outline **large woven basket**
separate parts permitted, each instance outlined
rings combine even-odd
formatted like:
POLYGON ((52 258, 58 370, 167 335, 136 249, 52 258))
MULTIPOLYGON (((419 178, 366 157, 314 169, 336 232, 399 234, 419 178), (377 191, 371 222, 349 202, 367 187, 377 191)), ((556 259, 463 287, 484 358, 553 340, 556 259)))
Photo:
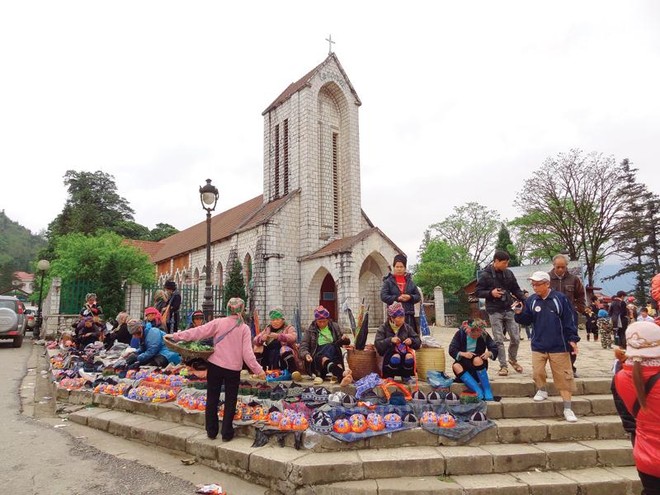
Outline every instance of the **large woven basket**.
POLYGON ((416 351, 416 366, 418 375, 420 379, 426 381, 427 379, 426 372, 433 370, 443 372, 445 371, 445 352, 444 348, 440 348, 422 347, 416 351))
POLYGON ((194 359, 196 358, 207 359, 213 354, 214 350, 204 351, 194 351, 181 346, 177 343, 170 340, 169 336, 165 336, 163 340, 166 347, 171 350, 179 354, 182 358, 187 359, 194 359))
POLYGON ((375 349, 355 350, 357 349, 347 349, 347 359, 348 365, 352 373, 353 378, 357 380, 371 373, 379 373, 377 354, 375 349))

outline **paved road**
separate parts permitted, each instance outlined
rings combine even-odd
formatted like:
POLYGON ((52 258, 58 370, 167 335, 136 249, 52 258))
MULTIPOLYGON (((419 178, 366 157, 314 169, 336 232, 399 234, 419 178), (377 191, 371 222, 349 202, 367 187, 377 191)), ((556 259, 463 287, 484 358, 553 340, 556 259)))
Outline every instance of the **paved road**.
POLYGON ((20 349, 13 349, 10 343, 0 342, 0 419, 0 434, 3 441, 0 451, 0 493, 7 494, 92 495, 153 494, 191 495, 195 492, 194 483, 219 482, 232 489, 229 493, 253 494, 264 493, 264 489, 245 484, 239 479, 226 479, 226 475, 200 465, 184 466, 179 456, 64 421, 55 415, 55 404, 47 380, 34 378, 41 370, 34 369, 39 363, 43 367, 44 360, 37 361, 38 354, 44 351, 43 347, 34 345, 28 337, 20 349))

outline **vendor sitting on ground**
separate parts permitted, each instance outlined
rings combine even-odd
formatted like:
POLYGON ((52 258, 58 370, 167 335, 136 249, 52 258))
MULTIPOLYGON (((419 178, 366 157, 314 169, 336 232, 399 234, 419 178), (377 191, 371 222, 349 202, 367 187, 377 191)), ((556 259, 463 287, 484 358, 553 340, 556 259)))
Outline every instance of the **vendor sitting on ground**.
POLYGON ((476 393, 479 399, 493 400, 489 379, 487 371, 489 358, 495 360, 499 354, 497 344, 486 331, 486 323, 480 319, 464 321, 459 329, 455 334, 449 346, 449 355, 455 359, 452 368, 456 376, 456 382, 462 382, 471 390, 476 393))
POLYGON ((421 348, 421 339, 415 330, 405 322, 405 311, 403 306, 400 302, 396 302, 387 307, 388 320, 378 329, 376 334, 374 344, 379 355, 383 356, 382 374, 385 379, 401 375, 402 381, 407 382, 414 373, 414 350, 421 348))
POLYGON ((341 386, 345 386, 353 382, 350 370, 345 370, 341 346, 350 344, 350 338, 343 334, 338 324, 330 319, 330 314, 326 308, 319 306, 314 311, 314 320, 304 334, 300 347, 300 355, 310 366, 312 374, 318 375, 314 382, 320 384, 327 375, 331 375, 341 382, 341 386))
POLYGON ((92 316, 86 316, 81 319, 76 328, 75 335, 75 339, 79 349, 84 349, 86 346, 99 340, 102 334, 102 328, 99 324, 95 322, 92 316))
POLYGON ((168 349, 165 345, 163 339, 165 332, 156 327, 150 326, 144 326, 142 321, 135 319, 130 319, 127 324, 129 333, 140 341, 137 354, 131 354, 127 360, 127 364, 134 367, 145 366, 155 366, 161 368, 166 367, 169 363, 178 364, 182 361, 179 354, 168 349))
POLYGON ((116 318, 116 326, 113 327, 112 331, 105 335, 104 348, 109 349, 116 343, 130 344, 131 336, 127 327, 127 321, 131 318, 127 312, 120 312, 116 318))
POLYGON ((145 328, 148 327, 152 327, 163 328, 162 320, 162 316, 160 312, 154 307, 147 307, 144 311, 144 324, 145 328))
POLYGON ((277 370, 288 370, 291 374, 293 379, 298 381, 302 378, 300 373, 297 368, 296 359, 298 353, 297 344, 297 334, 296 330, 293 326, 286 323, 283 309, 278 307, 273 309, 269 313, 270 323, 264 330, 255 336, 253 340, 255 356, 260 364, 264 369, 277 370))

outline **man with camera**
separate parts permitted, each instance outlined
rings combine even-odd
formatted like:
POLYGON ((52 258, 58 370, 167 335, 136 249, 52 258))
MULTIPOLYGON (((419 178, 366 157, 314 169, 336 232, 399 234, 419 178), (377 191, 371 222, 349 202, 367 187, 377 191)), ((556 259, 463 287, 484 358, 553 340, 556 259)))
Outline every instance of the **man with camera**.
POLYGON ((508 376, 508 364, 511 364, 516 372, 520 373, 524 370, 517 360, 517 355, 520 339, 520 331, 518 326, 515 322, 512 307, 514 300, 523 301, 525 297, 513 273, 508 268, 510 257, 509 253, 503 250, 495 250, 493 262, 484 269, 480 274, 475 292, 476 297, 486 299, 486 308, 493 331, 493 336, 498 348, 498 357, 500 364, 499 376, 508 376), (504 328, 510 337, 509 349, 509 356, 508 363, 504 343, 504 328))

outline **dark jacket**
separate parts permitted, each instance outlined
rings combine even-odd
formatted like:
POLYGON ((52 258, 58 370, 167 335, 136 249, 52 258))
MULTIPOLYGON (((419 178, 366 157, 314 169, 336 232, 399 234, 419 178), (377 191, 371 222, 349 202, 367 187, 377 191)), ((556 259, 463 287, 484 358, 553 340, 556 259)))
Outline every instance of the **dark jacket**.
POLYGON ((164 324, 170 333, 175 332, 179 330, 179 324, 180 314, 179 312, 182 300, 180 292, 178 290, 174 290, 171 294, 167 302, 166 307, 169 306, 169 312, 167 320, 164 324))
POLYGON ((518 300, 523 301, 525 297, 512 271, 508 269, 501 271, 495 270, 493 266, 489 264, 480 274, 475 291, 476 297, 485 299, 486 303, 486 311, 489 313, 502 313, 507 311, 511 311, 511 306, 514 301, 511 296, 515 296, 518 300), (494 288, 502 288, 508 292, 502 298, 494 298, 491 293, 494 288))
POLYGON ((126 344, 130 344, 131 338, 132 338, 128 330, 126 322, 121 324, 111 333, 114 337, 114 341, 126 344))
MULTIPOLYGON (((451 358, 458 362, 464 358, 458 358, 458 353, 467 351, 467 334, 465 330, 459 329, 455 334, 449 346, 449 350, 448 351, 451 358)), ((487 332, 483 331, 481 336, 477 340, 476 348, 474 352, 477 355, 482 355, 487 348, 492 354, 491 359, 494 360, 498 357, 498 349, 497 344, 487 332)))
MULTIPOLYGON (((394 332, 390 326, 389 321, 385 321, 377 331, 374 342, 374 344, 379 355, 384 356, 388 350, 393 349, 394 344, 391 343, 391 338, 395 337, 394 332)), ((411 338, 412 343, 409 347, 415 349, 419 349, 421 346, 421 341, 420 337, 414 329, 409 325, 404 323, 396 335, 402 342, 408 338, 411 338)))
POLYGON ((550 285, 551 289, 558 291, 566 295, 573 308, 580 314, 584 314, 586 306, 586 296, 583 284, 579 277, 568 272, 562 278, 558 277, 553 269, 549 272, 550 278, 550 285))
POLYGON ((525 302, 522 313, 515 315, 515 321, 522 325, 534 324, 531 342, 531 349, 536 352, 549 353, 569 352, 573 350, 567 342, 579 342, 580 338, 577 332, 573 309, 565 295, 557 291, 551 290, 545 300, 536 294, 531 295, 525 302))
POLYGON ((618 298, 614 298, 611 302, 609 308, 609 312, 613 328, 619 328, 626 329, 629 323, 627 313, 628 315, 626 304, 624 301, 618 298))
MULTIPOLYGON (((304 359, 309 354, 314 356, 318 348, 319 330, 314 320, 303 334, 299 352, 301 358, 304 359)), ((338 346, 350 343, 350 339, 343 334, 338 324, 333 321, 328 322, 333 338, 333 343, 338 346)))
POLYGON ((403 292, 400 291, 393 274, 391 272, 383 278, 383 283, 381 289, 381 300, 388 306, 396 302, 398 297, 403 294, 407 294, 411 296, 411 300, 402 303, 406 314, 414 314, 414 305, 421 301, 421 296, 417 287, 409 273, 405 273, 406 284, 403 292))

